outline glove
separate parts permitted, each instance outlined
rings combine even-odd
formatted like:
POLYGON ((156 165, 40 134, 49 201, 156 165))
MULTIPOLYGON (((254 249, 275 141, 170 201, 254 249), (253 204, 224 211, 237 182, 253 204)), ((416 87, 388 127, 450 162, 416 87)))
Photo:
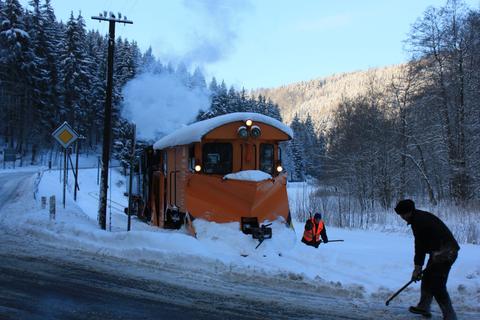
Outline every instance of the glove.
POLYGON ((309 231, 312 230, 313 226, 311 221, 309 220, 308 220, 305 225, 305 230, 309 231))
POLYGON ((414 272, 413 270, 411 280, 416 282, 417 281, 421 280, 422 276, 422 266, 416 265, 415 264, 414 272))
POLYGON ((327 238, 324 242, 326 245, 328 243, 328 239, 327 238))

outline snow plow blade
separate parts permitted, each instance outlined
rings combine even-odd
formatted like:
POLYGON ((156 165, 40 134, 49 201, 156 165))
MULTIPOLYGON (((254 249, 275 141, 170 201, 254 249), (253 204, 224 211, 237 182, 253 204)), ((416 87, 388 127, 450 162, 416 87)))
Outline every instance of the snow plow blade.
POLYGON ((269 221, 273 221, 282 216, 288 223, 289 207, 286 186, 286 175, 282 174, 272 179, 256 182, 252 181, 226 180, 219 176, 193 175, 188 179, 186 190, 186 202, 188 210, 193 217, 221 223, 232 222, 240 222, 242 217, 256 217, 259 222, 269 221))

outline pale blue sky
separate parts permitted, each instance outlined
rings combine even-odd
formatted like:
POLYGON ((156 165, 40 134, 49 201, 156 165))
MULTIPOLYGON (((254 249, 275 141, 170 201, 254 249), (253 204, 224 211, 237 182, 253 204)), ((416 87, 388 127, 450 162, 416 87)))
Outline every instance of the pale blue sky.
MULTIPOLYGON (((200 65, 208 79, 215 76, 238 88, 271 87, 326 76, 337 73, 359 70, 404 62, 408 59, 408 54, 402 49, 411 25, 424 11, 428 6, 442 6, 446 1, 434 0, 260 0, 253 1, 229 0, 88 0, 51 0, 58 19, 67 20, 72 10, 76 16, 80 9, 89 29, 94 28, 105 34, 109 31, 107 24, 91 20, 90 17, 104 10, 120 12, 135 23, 131 25, 117 25, 117 35, 137 41, 142 50, 151 46, 155 55, 164 62, 185 60, 188 65, 200 65)), ((480 0, 466 0, 469 6, 478 8, 480 0)), ((29 0, 21 0, 24 5, 29 0)))

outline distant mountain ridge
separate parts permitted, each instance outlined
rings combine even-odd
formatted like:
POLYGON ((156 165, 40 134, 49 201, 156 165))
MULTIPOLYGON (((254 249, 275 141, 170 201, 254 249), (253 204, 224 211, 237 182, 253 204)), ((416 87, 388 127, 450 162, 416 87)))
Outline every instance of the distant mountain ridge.
POLYGON ((257 96, 260 94, 270 99, 279 106, 283 121, 289 124, 297 112, 301 120, 305 119, 308 113, 310 114, 317 130, 328 127, 333 112, 344 98, 353 98, 366 93, 373 89, 383 93, 390 84, 393 77, 398 76, 401 69, 402 65, 392 65, 384 67, 369 69, 365 71, 357 71, 348 73, 336 74, 327 77, 285 85, 274 88, 262 88, 250 91, 252 96, 257 96))

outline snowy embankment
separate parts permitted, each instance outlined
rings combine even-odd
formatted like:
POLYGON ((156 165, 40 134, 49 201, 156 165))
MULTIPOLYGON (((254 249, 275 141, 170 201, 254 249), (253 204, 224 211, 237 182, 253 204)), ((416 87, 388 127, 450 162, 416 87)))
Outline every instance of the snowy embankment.
MULTIPOLYGON (((269 277, 287 277, 295 281, 307 281, 351 290, 353 296, 377 300, 383 304, 389 295, 409 280, 413 265, 413 239, 410 234, 392 233, 383 233, 375 231, 349 230, 327 227, 329 239, 344 239, 345 241, 322 245, 317 249, 306 246, 300 242, 303 231, 303 222, 294 221, 295 230, 287 228, 279 222, 273 222, 273 238, 265 241, 256 249, 257 241, 239 231, 239 223, 219 224, 196 220, 197 239, 189 236, 182 230, 164 230, 150 226, 132 217, 132 232, 126 232, 127 218, 123 211, 128 201, 123 195, 125 188, 124 180, 116 170, 111 170, 111 205, 107 210, 107 232, 99 229, 97 221, 98 191, 96 169, 83 169, 79 173, 80 185, 77 202, 73 202, 73 177, 70 176, 65 209, 62 205, 62 185, 58 171, 44 171, 38 190, 36 201, 31 200, 31 190, 25 190, 24 201, 9 205, 10 217, 2 220, 5 226, 29 237, 34 241, 47 241, 63 248, 71 248, 91 251, 103 255, 110 255, 129 260, 150 261, 154 263, 182 264, 182 268, 188 268, 188 265, 223 272, 249 273, 269 277), (50 221, 48 209, 40 209, 40 197, 56 195, 57 207, 56 220, 50 221)), ((456 306, 466 311, 480 312, 480 245, 462 245, 458 260, 454 266, 448 283, 450 292, 456 306)), ((419 294, 419 284, 414 284, 397 298, 405 304, 415 303, 419 294)))

